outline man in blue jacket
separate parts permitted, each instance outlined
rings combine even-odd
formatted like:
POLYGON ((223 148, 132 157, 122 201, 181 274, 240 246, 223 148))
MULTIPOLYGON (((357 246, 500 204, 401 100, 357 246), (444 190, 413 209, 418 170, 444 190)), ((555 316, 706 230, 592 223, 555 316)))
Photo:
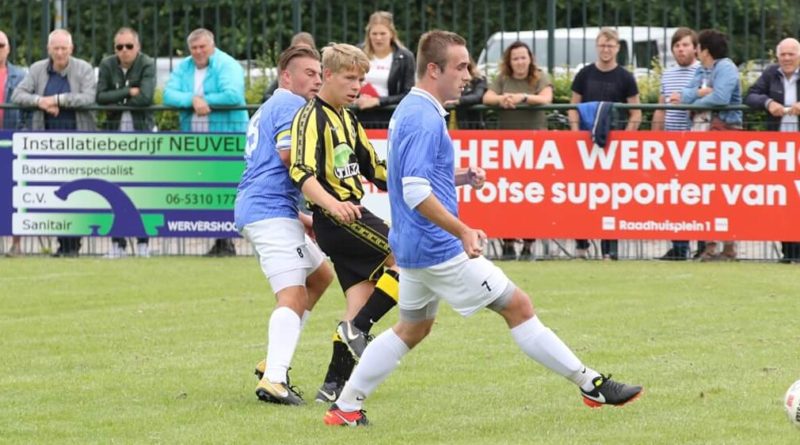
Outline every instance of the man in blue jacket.
MULTIPOLYGON (((244 73, 240 64, 228 54, 216 48, 213 33, 205 28, 198 28, 191 32, 187 38, 187 43, 191 56, 183 60, 171 74, 164 91, 164 105, 191 108, 180 113, 180 131, 191 132, 235 132, 246 133, 249 117, 246 110, 212 110, 212 107, 223 106, 245 105, 244 73)), ((236 254, 234 245, 230 239, 217 239, 207 256, 232 256, 236 254)))
POLYGON ((183 60, 171 74, 164 91, 164 104, 179 107, 191 107, 192 111, 182 111, 180 117, 181 130, 189 132, 245 132, 249 118, 246 110, 211 110, 216 106, 226 106, 245 105, 244 73, 240 64, 228 54, 215 47, 213 32, 199 27, 188 35, 187 42, 191 56, 183 60))

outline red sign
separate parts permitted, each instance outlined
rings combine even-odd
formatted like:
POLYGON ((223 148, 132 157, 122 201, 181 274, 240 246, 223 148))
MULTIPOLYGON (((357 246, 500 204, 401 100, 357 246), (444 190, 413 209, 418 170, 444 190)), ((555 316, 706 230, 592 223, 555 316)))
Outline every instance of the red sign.
MULTIPOLYGON (((554 131, 465 131, 452 131, 457 167, 480 166, 487 172, 487 183, 480 191, 465 186, 458 189, 460 217, 472 226, 484 230, 490 237, 549 238, 690 239, 745 240, 800 240, 800 133, 754 132, 612 132, 605 148, 593 145, 588 132, 554 131)), ((385 140, 386 132, 370 132, 371 137, 385 140)))

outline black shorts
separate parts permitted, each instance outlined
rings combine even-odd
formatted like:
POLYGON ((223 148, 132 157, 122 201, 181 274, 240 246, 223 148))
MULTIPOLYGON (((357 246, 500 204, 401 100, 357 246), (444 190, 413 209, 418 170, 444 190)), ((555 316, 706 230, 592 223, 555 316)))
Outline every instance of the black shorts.
POLYGON ((327 212, 315 206, 314 210, 313 227, 318 245, 330 258, 333 263, 336 274, 341 286, 344 291, 361 282, 377 280, 383 271, 383 267, 386 260, 391 253, 388 240, 389 229, 385 222, 370 212, 365 208, 361 208, 361 218, 350 224, 341 223, 327 214, 327 212))

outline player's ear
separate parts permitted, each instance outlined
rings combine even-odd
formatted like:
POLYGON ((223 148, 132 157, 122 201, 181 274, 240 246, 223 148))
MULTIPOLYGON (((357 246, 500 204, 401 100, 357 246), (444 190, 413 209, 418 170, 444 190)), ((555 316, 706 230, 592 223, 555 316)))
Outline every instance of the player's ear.
POLYGON ((333 73, 331 69, 327 68, 323 68, 322 74, 322 78, 323 82, 327 81, 332 77, 333 73))
POLYGON ((436 63, 430 62, 427 66, 427 70, 429 75, 432 79, 436 79, 438 78, 440 69, 436 63))

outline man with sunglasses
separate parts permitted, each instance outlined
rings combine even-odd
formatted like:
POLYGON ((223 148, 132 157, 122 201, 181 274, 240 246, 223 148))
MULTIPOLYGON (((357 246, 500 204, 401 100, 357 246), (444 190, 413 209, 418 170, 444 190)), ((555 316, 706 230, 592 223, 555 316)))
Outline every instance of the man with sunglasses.
MULTIPOLYGON (((104 127, 108 130, 131 131, 152 131, 154 125, 153 112, 146 108, 153 104, 153 100, 156 80, 154 59, 140 52, 139 34, 131 28, 123 27, 118 30, 114 38, 114 54, 103 59, 99 66, 96 102, 102 105, 125 105, 144 108, 140 111, 109 111, 104 127)), ((113 238, 111 248, 105 258, 118 258, 126 255, 127 243, 125 237, 113 238)), ((137 238, 137 256, 149 257, 148 238, 137 238)))

